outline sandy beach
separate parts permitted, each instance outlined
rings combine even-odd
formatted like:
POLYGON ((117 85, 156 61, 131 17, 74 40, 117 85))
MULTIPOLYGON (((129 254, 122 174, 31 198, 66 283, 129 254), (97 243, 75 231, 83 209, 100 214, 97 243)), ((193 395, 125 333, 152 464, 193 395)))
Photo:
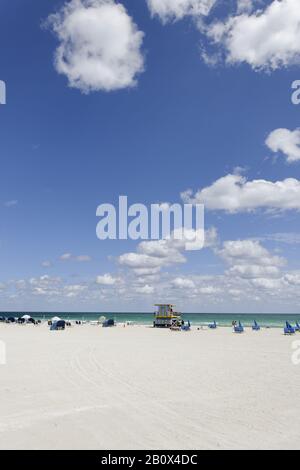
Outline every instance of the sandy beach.
POLYGON ((283 336, 282 330, 272 329, 254 333, 249 329, 242 335, 234 335, 230 328, 221 328, 216 331, 194 329, 190 332, 174 332, 139 326, 106 329, 90 325, 76 326, 61 332, 50 332, 45 324, 38 327, 29 325, 23 326, 2 324, 0 328, 0 340, 7 344, 7 364, 0 367, 1 384, 0 395, 0 449, 251 449, 300 449, 300 366, 294 366, 291 360, 293 338, 283 336))

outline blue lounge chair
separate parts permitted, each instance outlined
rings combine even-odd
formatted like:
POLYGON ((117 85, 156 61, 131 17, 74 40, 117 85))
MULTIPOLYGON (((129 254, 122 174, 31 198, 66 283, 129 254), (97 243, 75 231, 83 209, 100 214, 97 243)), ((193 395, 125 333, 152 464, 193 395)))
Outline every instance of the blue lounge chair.
POLYGON ((298 322, 296 322, 295 332, 296 330, 296 332, 300 332, 300 326, 298 322))
POLYGON ((292 335, 296 333, 295 328, 292 327, 289 322, 286 322, 286 327, 284 329, 284 334, 287 335, 292 335))
POLYGON ((51 326, 50 327, 50 331, 54 331, 65 330, 66 324, 66 322, 62 320, 58 320, 60 321, 53 322, 51 326))
POLYGON ((214 320, 214 323, 208 325, 209 329, 217 329, 217 324, 214 320))
POLYGON ((190 331, 191 329, 191 325, 189 320, 187 323, 188 324, 184 324, 181 326, 181 330, 184 331, 190 331))
POLYGON ((253 332, 254 331, 260 331, 261 329, 260 325, 258 325, 258 324, 255 319, 253 326, 252 327, 253 332))
POLYGON ((235 326, 234 327, 234 332, 237 333, 242 333, 244 332, 244 328, 240 321, 239 320, 239 324, 235 326))
POLYGON ((115 322, 114 319, 110 319, 106 320, 104 323, 103 321, 102 327, 106 328, 113 327, 115 326, 115 322))

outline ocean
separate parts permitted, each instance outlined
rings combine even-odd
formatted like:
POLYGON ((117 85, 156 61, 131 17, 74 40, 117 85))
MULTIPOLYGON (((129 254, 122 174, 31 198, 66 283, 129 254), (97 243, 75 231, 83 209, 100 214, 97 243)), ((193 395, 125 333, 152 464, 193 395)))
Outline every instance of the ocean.
MULTIPOLYGON (((252 325, 255 319, 262 327, 268 327, 279 328, 284 326, 286 321, 290 321, 293 325, 297 320, 300 324, 300 312, 298 315, 292 314, 216 314, 194 313, 186 313, 181 316, 186 321, 190 321, 193 326, 204 326, 215 320, 219 325, 228 327, 232 325, 233 320, 242 322, 246 327, 252 325)), ((152 325, 154 317, 153 313, 123 313, 113 312, 85 313, 83 312, 79 313, 59 312, 61 313, 39 312, 2 312, 0 316, 8 317, 12 316, 17 318, 27 314, 38 320, 48 320, 55 316, 59 317, 66 320, 75 320, 94 321, 99 319, 99 317, 104 316, 107 318, 113 318, 117 323, 132 322, 136 324, 152 325)))

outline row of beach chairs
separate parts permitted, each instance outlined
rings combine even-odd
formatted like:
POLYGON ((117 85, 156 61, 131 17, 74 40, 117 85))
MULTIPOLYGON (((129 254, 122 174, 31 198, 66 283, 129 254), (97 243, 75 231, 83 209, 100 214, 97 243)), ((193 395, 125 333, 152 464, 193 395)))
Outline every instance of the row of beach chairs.
POLYGON ((298 322, 296 322, 296 326, 294 327, 288 322, 286 322, 286 325, 284 329, 284 334, 287 335, 292 335, 296 333, 296 332, 300 332, 300 326, 298 322))
MULTIPOLYGON (((235 334, 236 333, 243 333, 244 331, 244 327, 240 321, 238 324, 234 324, 233 326, 235 334)), ((252 330, 255 331, 260 331, 261 329, 260 325, 255 321, 254 320, 254 324, 252 326, 252 330)), ((214 322, 208 325, 209 329, 217 329, 217 324, 214 320, 214 322)))
MULTIPOLYGON (((284 334, 287 335, 292 335, 296 333, 296 332, 300 332, 300 326, 298 322, 296 322, 296 327, 292 326, 287 320, 284 330, 284 334)), ((234 332, 237 333, 244 333, 244 327, 240 321, 238 323, 233 325, 234 332)), ((255 331, 260 331, 261 329, 260 325, 259 325, 256 320, 252 326, 252 330, 255 331)), ((215 321, 207 326, 211 329, 217 329, 217 324, 215 321)))

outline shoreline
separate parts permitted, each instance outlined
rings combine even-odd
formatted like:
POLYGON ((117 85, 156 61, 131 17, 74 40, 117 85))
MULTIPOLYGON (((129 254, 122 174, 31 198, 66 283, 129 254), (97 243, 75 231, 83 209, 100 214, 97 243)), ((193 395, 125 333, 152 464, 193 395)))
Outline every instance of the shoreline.
MULTIPOLYGON (((266 329, 271 328, 284 328, 286 320, 293 324, 300 323, 300 314, 270 314, 266 315, 262 314, 215 314, 182 314, 182 319, 187 322, 188 320, 194 328, 207 326, 215 321, 219 327, 232 327, 232 321, 241 321, 244 327, 248 328, 252 326, 255 320, 259 323, 261 327, 266 329)), ((114 319, 115 323, 122 323, 130 322, 134 324, 147 325, 152 325, 154 318, 153 314, 141 313, 143 314, 133 313, 110 313, 98 314, 70 313, 66 312, 56 313, 44 313, 22 312, 4 313, 6 319, 11 316, 17 319, 25 314, 31 316, 36 320, 46 322, 56 316, 66 321, 77 322, 75 321, 93 322, 97 321, 102 317, 114 319)))

